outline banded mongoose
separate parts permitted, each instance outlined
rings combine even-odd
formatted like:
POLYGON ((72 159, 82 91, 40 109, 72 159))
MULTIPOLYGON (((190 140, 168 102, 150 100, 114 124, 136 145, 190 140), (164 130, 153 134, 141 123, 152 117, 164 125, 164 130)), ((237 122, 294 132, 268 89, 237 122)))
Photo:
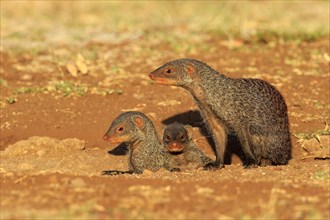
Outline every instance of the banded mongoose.
MULTIPOLYGON (((120 172, 123 173, 133 173, 140 174, 146 169, 152 171, 156 171, 162 168, 170 170, 166 163, 168 155, 169 154, 162 145, 152 122, 146 115, 141 112, 130 111, 120 114, 112 123, 109 129, 106 133, 103 138, 107 141, 114 144, 126 143, 129 149, 129 155, 128 160, 129 172, 120 172)), ((110 170, 110 172, 104 171, 103 174, 113 174, 110 170)))
POLYGON ((193 128, 189 125, 185 125, 178 123, 174 123, 169 125, 168 125, 164 131, 163 140, 163 144, 166 149, 171 153, 171 157, 169 158, 170 162, 169 163, 180 170, 189 169, 196 169, 204 166, 213 161, 208 157, 194 144, 193 137, 193 128))
POLYGON ((283 97, 277 89, 268 83, 260 79, 230 78, 218 72, 205 63, 194 59, 177 59, 169 62, 158 68, 149 74, 150 78, 158 83, 182 87, 190 92, 201 112, 203 118, 215 142, 215 148, 216 160, 212 163, 205 166, 206 169, 220 168, 224 167, 224 155, 227 139, 227 131, 234 131, 241 143, 245 158, 245 168, 269 165, 286 165, 291 157, 291 143, 287 110, 287 107, 283 97))

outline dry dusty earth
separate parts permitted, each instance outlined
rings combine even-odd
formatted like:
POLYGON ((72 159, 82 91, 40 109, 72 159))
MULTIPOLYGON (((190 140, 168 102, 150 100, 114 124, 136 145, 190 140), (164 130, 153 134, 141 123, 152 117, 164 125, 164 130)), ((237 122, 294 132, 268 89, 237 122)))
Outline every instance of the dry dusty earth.
POLYGON ((195 2, 149 2, 100 4, 59 1, 1 1, 1 37, 0 54, 1 58, 0 79, 1 92, 0 109, 0 178, 1 187, 0 219, 246 219, 330 219, 330 149, 329 145, 330 131, 328 125, 330 121, 329 31, 324 28, 329 22, 329 13, 325 8, 330 5, 325 1, 302 2, 266 1, 256 2, 230 1, 201 3, 195 2), (229 77, 248 77, 264 79, 278 88, 287 101, 293 145, 293 158, 287 166, 278 166, 250 169, 243 169, 239 144, 234 140, 230 140, 226 155, 226 168, 215 171, 197 170, 171 173, 164 170, 155 173, 147 172, 140 175, 101 176, 102 170, 127 170, 126 148, 108 145, 102 138, 112 120, 124 111, 133 110, 141 111, 149 115, 160 134, 165 125, 175 121, 193 125, 195 143, 208 155, 214 158, 203 123, 191 96, 182 89, 158 85, 147 78, 150 72, 167 61, 183 57, 189 57, 202 60, 229 77), (281 39, 289 36, 291 40, 281 39), (269 27, 269 32, 262 32, 269 27))
POLYGON ((163 218, 215 219, 219 218, 234 219, 274 218, 293 219, 330 219, 330 204, 329 127, 329 43, 327 38, 311 42, 258 44, 238 43, 238 47, 228 46, 228 42, 211 37, 203 40, 207 48, 198 48, 185 54, 185 56, 201 59, 228 76, 261 78, 275 85, 285 97, 288 105, 293 146, 293 158, 287 166, 281 166, 250 169, 243 169, 237 144, 231 143, 226 157, 228 165, 223 169, 215 171, 198 170, 173 174, 163 170, 155 173, 148 172, 138 175, 100 176, 103 170, 127 170, 125 149, 110 145, 101 138, 114 118, 124 111, 137 110, 149 115, 160 133, 165 125, 174 121, 190 124, 194 127, 195 142, 205 153, 214 158, 211 148, 206 139, 207 134, 200 132, 203 124, 191 96, 181 89, 157 85, 148 78, 148 73, 165 62, 180 57, 165 43, 148 44, 139 38, 118 44, 86 43, 81 50, 85 57, 85 62, 89 71, 87 75, 70 76, 65 65, 58 65, 56 58, 68 52, 72 54, 80 52, 63 45, 45 52, 15 54, 1 51, 1 143, 0 147, 1 203, 1 219, 60 219, 127 218, 140 219, 163 218), (166 55, 145 53, 149 46, 152 50, 167 51, 166 55), (87 55, 89 51, 97 51, 97 59, 87 55), (139 60, 131 59, 141 54, 139 60))

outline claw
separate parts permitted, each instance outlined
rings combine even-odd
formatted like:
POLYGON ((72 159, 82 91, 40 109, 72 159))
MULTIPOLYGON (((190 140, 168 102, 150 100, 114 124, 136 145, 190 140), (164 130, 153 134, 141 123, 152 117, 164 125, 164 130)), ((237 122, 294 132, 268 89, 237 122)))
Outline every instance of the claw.
POLYGON ((225 167, 224 164, 221 163, 219 164, 212 162, 210 163, 209 163, 205 165, 204 165, 203 169, 206 170, 216 170, 221 169, 225 167))
POLYGON ((245 169, 257 168, 259 166, 256 164, 247 164, 249 165, 245 165, 244 168, 245 169))

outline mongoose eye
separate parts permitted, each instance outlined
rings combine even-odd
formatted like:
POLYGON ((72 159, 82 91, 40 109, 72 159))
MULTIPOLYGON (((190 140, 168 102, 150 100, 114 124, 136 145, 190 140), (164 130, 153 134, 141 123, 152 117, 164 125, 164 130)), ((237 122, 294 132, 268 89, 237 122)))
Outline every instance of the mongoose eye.
POLYGON ((170 142, 170 136, 168 135, 166 135, 164 140, 166 141, 164 142, 170 142))
POLYGON ((185 136, 183 135, 181 135, 180 138, 181 141, 185 141, 185 136))
POLYGON ((121 126, 117 128, 117 132, 121 132, 125 129, 123 128, 125 127, 121 126))
POLYGON ((172 70, 171 69, 167 69, 166 72, 167 73, 172 73, 172 70))

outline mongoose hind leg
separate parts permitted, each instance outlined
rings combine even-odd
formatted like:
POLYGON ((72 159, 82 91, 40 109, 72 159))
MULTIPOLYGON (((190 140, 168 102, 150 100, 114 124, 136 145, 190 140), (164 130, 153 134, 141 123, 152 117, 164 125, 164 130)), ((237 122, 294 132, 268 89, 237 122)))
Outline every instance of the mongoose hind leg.
POLYGON ((267 140, 267 136, 262 135, 258 135, 254 134, 256 135, 251 135, 252 139, 254 154, 257 161, 256 161, 259 166, 263 167, 272 165, 272 162, 270 158, 267 158, 267 142, 270 140, 267 140))
POLYGON ((251 136, 248 128, 244 126, 238 134, 239 139, 242 145, 242 149, 244 153, 245 159, 245 161, 244 168, 248 169, 249 168, 254 168, 258 166, 258 163, 254 154, 253 147, 252 136, 251 136))

